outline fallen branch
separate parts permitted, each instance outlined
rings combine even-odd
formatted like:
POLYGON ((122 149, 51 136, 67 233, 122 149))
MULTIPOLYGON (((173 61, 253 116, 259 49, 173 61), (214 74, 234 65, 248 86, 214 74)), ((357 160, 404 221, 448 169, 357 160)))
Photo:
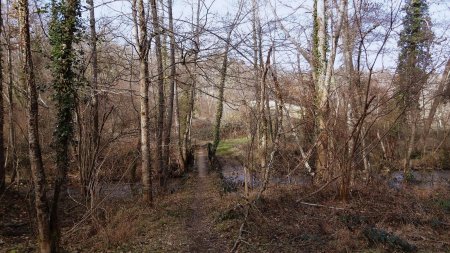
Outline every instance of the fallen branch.
POLYGON ((241 243, 242 241, 243 243, 243 235, 245 231, 244 229, 246 224, 249 213, 248 206, 246 206, 245 211, 245 217, 243 223, 241 224, 239 232, 238 237, 235 242, 232 249, 231 248, 230 253, 234 253, 237 252, 241 243))

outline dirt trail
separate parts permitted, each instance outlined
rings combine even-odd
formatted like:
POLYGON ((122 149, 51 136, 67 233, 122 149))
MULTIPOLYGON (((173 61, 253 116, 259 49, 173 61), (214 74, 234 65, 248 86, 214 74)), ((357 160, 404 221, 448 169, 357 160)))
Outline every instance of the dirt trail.
POLYGON ((214 184, 214 180, 209 174, 209 168, 207 158, 207 154, 206 149, 202 148, 196 152, 196 162, 198 173, 194 179, 192 197, 192 201, 190 207, 192 214, 188 219, 186 223, 187 231, 190 236, 191 243, 187 247, 186 252, 224 252, 226 248, 218 233, 214 232, 214 217, 211 216, 212 209, 215 201, 217 201, 218 195, 217 188, 214 184))

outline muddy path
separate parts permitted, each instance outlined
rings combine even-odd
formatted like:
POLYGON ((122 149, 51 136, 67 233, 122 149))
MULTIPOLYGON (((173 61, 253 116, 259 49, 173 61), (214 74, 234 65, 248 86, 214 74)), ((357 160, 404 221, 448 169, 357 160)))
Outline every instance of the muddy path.
POLYGON ((226 248, 226 244, 217 232, 214 232, 214 220, 211 216, 211 212, 217 199, 220 198, 217 187, 213 178, 209 173, 209 166, 206 149, 202 147, 196 153, 196 162, 197 172, 193 179, 194 181, 189 190, 192 196, 190 205, 191 213, 190 217, 186 220, 186 229, 187 233, 190 237, 190 242, 185 252, 223 252, 226 248))

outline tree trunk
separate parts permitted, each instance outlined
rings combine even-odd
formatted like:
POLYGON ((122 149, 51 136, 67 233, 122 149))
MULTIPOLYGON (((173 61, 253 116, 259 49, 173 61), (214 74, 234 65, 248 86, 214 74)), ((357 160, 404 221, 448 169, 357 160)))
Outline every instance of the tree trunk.
POLYGON ((183 135, 182 146, 184 161, 185 161, 184 168, 190 161, 192 156, 191 137, 191 133, 192 121, 194 113, 194 109, 196 93, 197 77, 197 63, 198 57, 200 50, 200 39, 201 29, 200 24, 201 0, 197 0, 196 21, 192 20, 192 30, 194 37, 195 46, 196 46, 194 54, 193 65, 194 63, 193 69, 191 72, 188 70, 191 74, 191 85, 188 92, 188 110, 186 114, 184 119, 185 127, 183 135))
MULTIPOLYGON (((5 164, 4 140, 3 134, 4 120, 3 94, 3 64, 1 60, 0 61, 0 93, 1 91, 0 100, 0 192, 2 192, 5 188, 6 183, 5 178, 6 173, 5 164)), ((0 17, 0 35, 3 31, 3 19, 1 14, 0 17)), ((3 48, 1 46, 0 48, 0 59, 2 59, 3 52, 3 48)), ((0 13, 2 13, 1 2, 0 0, 0 13)))
POLYGON ((419 109, 413 108, 410 116, 411 124, 410 136, 409 137, 404 164, 404 171, 405 173, 409 171, 410 170, 412 166, 411 159, 412 152, 414 151, 415 145, 415 138, 417 125, 417 121, 419 117, 420 113, 419 109))
POLYGON ((151 205, 153 201, 151 168, 150 153, 150 135, 149 112, 149 87, 148 50, 148 42, 145 9, 143 0, 133 0, 133 17, 135 25, 135 39, 138 46, 139 62, 139 74, 140 96, 140 122, 141 166, 142 174, 143 194, 143 200, 151 205))
POLYGON ((261 71, 258 64, 259 60, 259 52, 258 33, 257 26, 258 24, 257 19, 259 18, 257 15, 257 0, 252 0, 252 27, 253 33, 252 31, 253 47, 253 67, 255 84, 254 85, 256 102, 255 104, 255 108, 259 110, 259 104, 260 102, 258 98, 260 97, 260 86, 259 79, 261 74, 260 71, 261 71))
POLYGON ((151 5, 152 21, 153 31, 155 34, 155 39, 158 75, 158 107, 157 122, 156 149, 156 159, 157 169, 161 187, 165 185, 165 181, 167 170, 163 163, 163 143, 164 121, 164 109, 165 105, 164 98, 164 73, 162 53, 161 33, 162 33, 160 28, 157 9, 156 0, 150 0, 151 5))
POLYGON ((422 137, 422 142, 425 152, 426 146, 426 140, 429 134, 432 123, 438 107, 441 103, 443 99, 443 96, 444 90, 450 83, 450 59, 448 60, 447 61, 446 66, 441 80, 431 106, 430 111, 426 120, 422 137))
POLYGON ((224 56, 220 73, 221 75, 219 87, 218 102, 217 100, 216 115, 214 129, 214 140, 212 150, 212 155, 215 156, 217 148, 220 142, 220 128, 222 119, 223 111, 223 107, 224 91, 226 80, 228 65, 228 56, 231 40, 231 35, 233 30, 234 22, 229 29, 230 29, 227 34, 224 56))
POLYGON ((50 40, 52 48, 52 74, 53 80, 52 87, 54 92, 53 97, 57 111, 57 120, 54 134, 55 138, 54 145, 55 150, 57 174, 54 182, 53 199, 50 211, 50 225, 52 240, 52 251, 59 251, 60 229, 58 214, 60 194, 67 178, 67 172, 70 166, 69 147, 72 141, 73 133, 73 118, 76 105, 76 75, 74 71, 75 58, 74 47, 76 32, 78 29, 78 19, 80 4, 78 0, 69 0, 60 4, 52 2, 52 19, 50 25, 50 40), (65 36, 61 36, 61 31, 65 31, 65 36))
POLYGON ((328 87, 326 87, 327 53, 326 3, 326 0, 314 0, 314 21, 313 44, 313 54, 315 90, 315 109, 316 113, 315 118, 315 134, 317 141, 317 150, 316 169, 319 175, 326 177, 327 159, 328 155, 327 153, 328 139, 326 131, 326 118, 325 120, 328 104, 328 87))
POLYGON ((96 26, 95 11, 94 0, 87 0, 89 7, 90 20, 89 18, 90 26, 90 45, 91 49, 92 69, 91 92, 91 96, 92 102, 91 106, 92 134, 92 142, 96 145, 99 141, 99 128, 98 105, 98 91, 97 93, 98 85, 97 81, 98 77, 98 68, 97 45, 97 39, 96 26))
POLYGON ((268 122, 267 116, 265 111, 266 107, 266 102, 265 104, 267 94, 266 93, 266 79, 268 72, 270 64, 270 57, 272 50, 271 46, 268 51, 263 73, 261 79, 261 84, 260 92, 261 90, 260 105, 260 111, 261 123, 262 125, 260 129, 261 130, 260 141, 260 163, 262 171, 263 179, 263 184, 262 191, 264 191, 269 179, 268 155, 268 122))
POLYGON ((93 0, 87 0, 90 15, 89 19, 90 29, 90 35, 89 42, 91 57, 91 64, 90 91, 91 101, 87 116, 83 116, 83 114, 77 109, 78 135, 78 155, 77 159, 80 172, 81 189, 86 201, 90 201, 91 208, 93 208, 95 203, 95 196, 97 181, 97 160, 100 142, 99 123, 98 100, 99 100, 98 91, 98 70, 97 47, 96 21, 95 18, 95 8, 93 0))
POLYGON ((169 168, 171 135, 173 119, 174 97, 176 72, 175 57, 175 38, 174 29, 172 8, 173 0, 168 0, 168 10, 169 26, 170 48, 170 71, 169 90, 169 94, 167 106, 166 126, 166 130, 164 133, 164 160, 163 164, 165 168, 169 168))
POLYGON ((10 4, 7 0, 7 7, 6 22, 8 26, 8 34, 6 35, 6 39, 8 54, 7 58, 8 66, 8 91, 9 109, 8 113, 9 135, 9 151, 10 157, 9 162, 13 175, 11 178, 11 182, 14 182, 17 174, 17 161, 16 138, 15 128, 14 124, 15 120, 14 114, 15 108, 13 92, 14 86, 13 78, 12 57, 11 32, 11 25, 9 22, 9 18, 10 12, 9 8, 10 4))
POLYGON ((343 50, 346 75, 346 80, 348 84, 348 95, 345 102, 347 106, 345 106, 346 110, 346 144, 347 142, 346 152, 344 152, 344 159, 342 171, 342 177, 340 189, 340 196, 342 200, 347 200, 349 194, 351 182, 351 174, 354 167, 354 158, 353 156, 356 143, 353 133, 355 121, 354 118, 356 110, 355 88, 356 88, 354 80, 353 51, 353 41, 351 40, 349 20, 348 17, 348 0, 343 0, 343 12, 343 50))
POLYGON ((20 35, 20 49, 23 61, 22 67, 24 87, 27 87, 28 95, 29 96, 27 110, 28 137, 29 145, 29 152, 31 169, 34 191, 34 201, 36 213, 36 222, 38 233, 38 245, 40 253, 47 253, 51 252, 51 243, 49 220, 49 211, 46 193, 46 182, 40 147, 39 138, 38 103, 37 98, 38 98, 33 69, 30 38, 29 13, 28 4, 28 0, 20 0, 18 9, 19 13, 20 35))

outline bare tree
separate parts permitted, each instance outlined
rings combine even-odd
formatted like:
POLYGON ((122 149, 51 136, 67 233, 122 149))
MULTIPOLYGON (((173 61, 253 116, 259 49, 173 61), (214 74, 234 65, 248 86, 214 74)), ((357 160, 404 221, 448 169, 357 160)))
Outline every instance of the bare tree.
POLYGON ((313 14, 314 18, 313 45, 313 68, 314 66, 313 76, 315 83, 315 135, 318 140, 317 151, 316 170, 322 174, 327 167, 327 146, 326 125, 326 119, 328 95, 328 89, 326 81, 327 65, 327 40, 328 36, 327 29, 327 0, 314 0, 314 9, 313 14))
POLYGON ((212 155, 215 155, 218 146, 220 142, 220 130, 223 112, 223 108, 224 92, 227 74, 228 64, 228 56, 230 48, 231 41, 231 37, 233 30, 236 25, 237 19, 239 16, 238 14, 235 19, 228 29, 227 34, 225 41, 225 47, 223 59, 222 66, 220 70, 220 80, 218 94, 218 99, 216 109, 216 115, 213 133, 214 137, 212 149, 212 155))
POLYGON ((166 125, 165 123, 166 130, 164 133, 164 152, 163 150, 164 158, 163 166, 168 169, 170 165, 169 163, 170 153, 171 137, 173 118, 173 114, 175 91, 176 69, 175 54, 175 38, 173 18, 173 0, 168 0, 168 16, 169 20, 170 56, 170 66, 169 87, 169 91, 167 104, 167 108, 166 125))
POLYGON ((164 100, 164 69, 163 65, 162 44, 161 40, 162 34, 159 23, 158 13, 157 9, 156 0, 150 0, 151 5, 152 21, 153 31, 155 35, 155 46, 157 61, 158 81, 157 85, 158 93, 158 109, 157 118, 156 141, 156 161, 158 174, 160 182, 160 186, 164 186, 167 171, 163 163, 163 141, 165 104, 164 100))
POLYGON ((153 201, 152 186, 152 178, 150 156, 150 135, 149 112, 149 69, 148 65, 149 43, 147 32, 147 22, 143 0, 133 0, 132 8, 135 27, 135 41, 138 46, 139 64, 139 74, 140 96, 140 129, 141 161, 142 178, 143 190, 143 199, 151 205, 153 201))
POLYGON ((9 148, 8 153, 10 157, 8 159, 10 167, 12 171, 11 182, 14 182, 17 175, 17 168, 18 164, 16 144, 16 133, 14 124, 15 120, 14 114, 15 110, 14 87, 13 73, 12 60, 12 45, 11 38, 12 34, 11 29, 11 25, 9 20, 10 14, 10 4, 8 0, 6 4, 7 9, 6 18, 7 27, 8 27, 6 36, 7 58, 8 80, 8 98, 9 104, 8 117, 9 139, 9 148))
MULTIPOLYGON (((97 44, 97 38, 95 14, 95 8, 93 0, 88 0, 87 2, 89 6, 89 17, 90 35, 89 42, 91 57, 91 72, 89 92, 91 97, 90 101, 90 105, 87 116, 83 116, 80 109, 77 110, 77 117, 76 117, 78 125, 77 157, 80 174, 80 180, 82 188, 82 193, 85 198, 90 201, 91 208, 94 208, 97 179, 97 171, 98 167, 97 160, 100 147, 99 118, 99 110, 98 77, 98 67, 97 44)), ((80 107, 80 103, 78 103, 78 107, 80 107)))
POLYGON ((24 87, 27 87, 28 94, 29 98, 28 103, 28 123, 27 121, 28 130, 29 152, 34 189, 34 201, 36 213, 36 221, 38 233, 38 246, 41 253, 51 253, 52 238, 49 221, 50 217, 46 193, 46 182, 41 153, 41 149, 39 141, 39 120, 38 95, 35 81, 31 49, 28 0, 19 0, 20 43, 20 49, 23 59, 23 63, 22 67, 24 87))
POLYGON ((424 127, 422 137, 422 144, 425 151, 426 145, 426 140, 429 134, 431 126, 435 116, 438 106, 442 103, 444 96, 444 92, 445 88, 449 86, 450 82, 450 59, 448 59, 442 77, 442 78, 439 83, 438 87, 433 99, 428 116, 425 122, 425 126, 424 127))

